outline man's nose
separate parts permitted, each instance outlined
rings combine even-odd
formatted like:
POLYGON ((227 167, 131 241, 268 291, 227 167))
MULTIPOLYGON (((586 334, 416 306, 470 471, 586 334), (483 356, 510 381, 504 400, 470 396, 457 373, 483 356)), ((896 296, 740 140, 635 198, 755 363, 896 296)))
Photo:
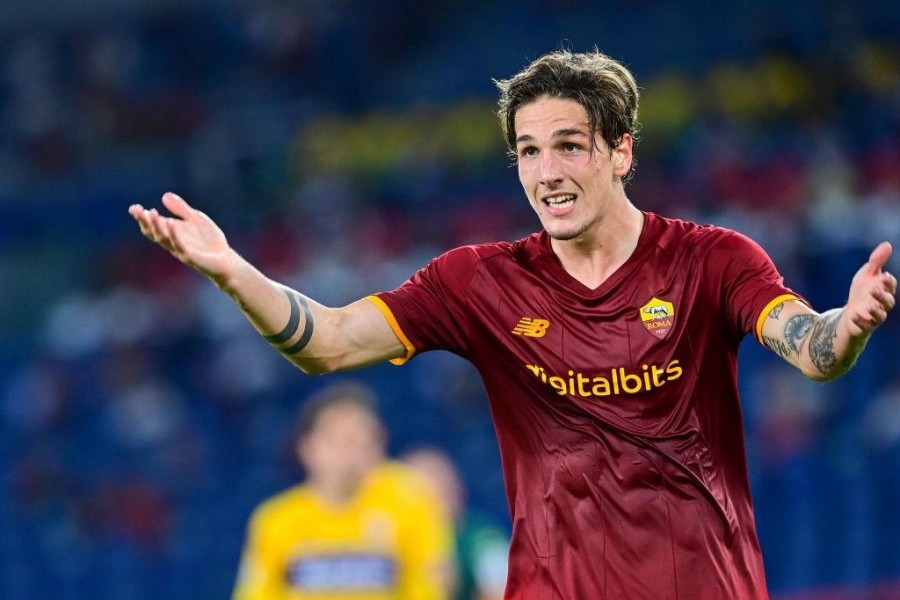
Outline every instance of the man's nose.
POLYGON ((561 179, 561 170, 558 158, 553 152, 545 152, 541 157, 541 169, 540 173, 541 177, 541 183, 545 184, 545 185, 557 182, 561 179))

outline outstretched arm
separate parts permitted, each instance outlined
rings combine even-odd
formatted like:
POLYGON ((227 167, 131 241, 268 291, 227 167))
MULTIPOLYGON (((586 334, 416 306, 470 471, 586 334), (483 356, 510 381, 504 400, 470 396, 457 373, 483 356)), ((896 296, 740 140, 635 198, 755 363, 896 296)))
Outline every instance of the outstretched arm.
POLYGON ((846 306, 818 314, 800 301, 787 301, 774 307, 763 324, 762 332, 764 344, 813 379, 831 380, 845 373, 854 365, 874 330, 886 320, 888 312, 894 307, 897 284, 896 277, 882 269, 892 253, 891 245, 883 241, 871 254, 868 262, 861 267, 852 280, 846 306))
POLYGON ((129 213, 138 223, 143 234, 168 251, 180 261, 204 274, 232 298, 257 331, 289 360, 305 372, 313 374, 350 369, 404 356, 406 351, 378 308, 371 301, 363 299, 341 308, 329 308, 317 303, 301 294, 266 277, 230 247, 221 229, 205 214, 191 207, 181 197, 167 192, 161 200, 173 216, 163 216, 155 209, 147 209, 137 204, 129 206, 129 213))

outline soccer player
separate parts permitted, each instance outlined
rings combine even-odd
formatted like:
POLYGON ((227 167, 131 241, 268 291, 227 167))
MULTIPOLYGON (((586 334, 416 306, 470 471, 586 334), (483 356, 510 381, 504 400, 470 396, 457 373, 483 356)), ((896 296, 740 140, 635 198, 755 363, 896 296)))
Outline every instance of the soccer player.
POLYGON ((883 269, 892 251, 888 243, 879 244, 853 278, 845 306, 819 313, 788 287, 762 248, 746 237, 730 230, 667 218, 637 209, 626 195, 625 184, 633 176, 639 93, 631 72, 601 52, 577 53, 558 51, 539 58, 509 80, 499 81, 501 127, 517 164, 519 180, 543 230, 518 241, 461 247, 440 255, 399 287, 338 308, 327 307, 270 280, 232 250, 216 224, 173 193, 162 196, 171 218, 135 204, 128 209, 146 236, 206 275, 231 296, 259 332, 305 373, 325 373, 389 360, 399 364, 426 350, 446 349, 472 361, 484 380, 495 424, 513 526, 505 597, 519 599, 755 599, 768 597, 751 502, 736 377, 738 343, 749 333, 812 379, 830 380, 849 370, 895 303, 896 278, 883 269))
POLYGON ((357 384, 345 383, 325 388, 303 406, 299 422, 296 453, 307 474, 306 481, 262 503, 252 515, 233 599, 239 600, 446 600, 452 580, 453 558, 452 524, 439 498, 427 480, 405 464, 385 459, 386 433, 374 409, 370 390, 357 384))

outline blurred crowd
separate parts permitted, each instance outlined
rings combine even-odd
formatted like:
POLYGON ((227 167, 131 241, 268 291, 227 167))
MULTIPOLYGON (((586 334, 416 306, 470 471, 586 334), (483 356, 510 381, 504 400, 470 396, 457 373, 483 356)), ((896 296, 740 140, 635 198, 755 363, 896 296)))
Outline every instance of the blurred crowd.
MULTIPOLYGON (((540 226, 524 202, 495 121, 492 77, 507 77, 540 53, 567 44, 580 51, 595 45, 632 66, 643 92, 637 174, 628 194, 639 208, 731 227, 751 235, 770 253, 791 287, 822 309, 843 304, 850 278, 877 242, 887 238, 900 253, 900 16, 891 3, 725 3, 714 11, 693 0, 676 9, 652 0, 623 4, 551 0, 436 3, 356 0, 175 3, 133 0, 120 6, 71 9, 66 19, 36 18, 13 30, 0 18, 0 390, 0 586, 3 598, 222 598, 233 586, 247 516, 258 501, 298 481, 290 429, 299 404, 324 383, 297 372, 267 346, 215 287, 145 242, 124 212, 131 202, 149 203, 170 188, 216 218, 235 247, 266 272, 325 303, 340 304, 397 285, 433 256, 453 245, 519 237, 540 226)), ((752 341, 744 344, 740 366, 757 519, 771 588, 776 594, 833 587, 852 590, 900 579, 900 372, 900 319, 891 315, 852 374, 827 386, 806 381, 752 341)), ((453 457, 473 505, 503 523, 506 509, 491 421, 477 374, 454 356, 421 355, 405 367, 378 366, 355 375, 378 391, 394 455, 427 443, 453 457)))

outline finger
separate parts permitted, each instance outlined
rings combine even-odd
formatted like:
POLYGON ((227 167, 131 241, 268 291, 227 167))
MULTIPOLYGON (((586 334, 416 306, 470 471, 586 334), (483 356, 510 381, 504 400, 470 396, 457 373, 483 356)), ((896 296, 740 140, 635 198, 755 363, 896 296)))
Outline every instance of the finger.
POLYGON ((869 321, 867 317, 860 313, 855 315, 851 316, 851 320, 854 324, 862 329, 867 329, 870 325, 869 321))
POLYGON ((167 240, 168 240, 171 251, 177 255, 182 255, 184 250, 183 245, 178 235, 178 233, 175 227, 175 223, 171 219, 167 219, 163 224, 164 229, 167 240))
POLYGON ((145 236, 147 233, 147 224, 145 216, 146 210, 144 207, 138 204, 132 204, 128 210, 129 215, 137 222, 141 231, 145 236))
POLYGON ((128 212, 131 217, 137 220, 144 209, 143 205, 137 204, 133 204, 128 207, 128 212))
POLYGON ((872 274, 879 274, 892 253, 892 248, 890 243, 885 241, 880 244, 873 250, 865 267, 866 271, 872 274))
POLYGON ((184 220, 189 219, 194 211, 188 204, 186 201, 176 194, 171 192, 166 192, 162 197, 162 201, 165 207, 173 214, 184 220))
POLYGON ((153 235, 153 228, 150 211, 147 209, 142 209, 135 217, 139 223, 142 234, 149 239, 155 242, 153 235))
POLYGON ((873 321, 870 317, 861 314, 854 316, 851 320, 863 333, 867 333, 875 329, 877 323, 873 321))
POLYGON ((872 306, 862 315, 865 320, 871 324, 869 325, 873 328, 884 322, 887 318, 887 312, 886 308, 879 304, 872 306))
POLYGON ((897 281, 896 277, 892 274, 885 271, 882 275, 885 287, 890 294, 896 295, 897 285, 897 281))
POLYGON ((165 246, 167 243, 167 237, 164 232, 163 223, 164 218, 160 215, 156 209, 150 209, 148 216, 153 238, 156 242, 165 246))
POLYGON ((879 304, 888 310, 891 310, 895 305, 896 301, 894 295, 883 289, 876 289, 872 294, 875 299, 879 302, 879 304))

